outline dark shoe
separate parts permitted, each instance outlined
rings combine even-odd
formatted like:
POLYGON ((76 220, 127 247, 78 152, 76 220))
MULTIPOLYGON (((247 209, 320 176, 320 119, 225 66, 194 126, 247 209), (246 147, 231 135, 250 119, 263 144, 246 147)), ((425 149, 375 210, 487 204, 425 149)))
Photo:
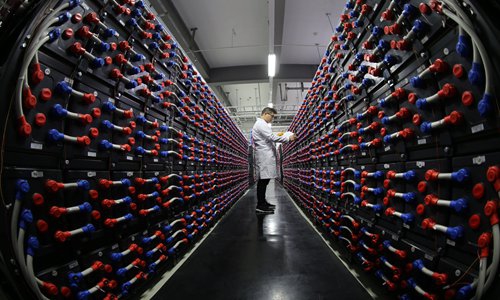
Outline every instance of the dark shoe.
POLYGON ((266 206, 257 206, 256 209, 256 213, 270 214, 274 213, 274 210, 266 206))
POLYGON ((266 201, 265 205, 270 208, 275 209, 276 205, 271 204, 267 202, 266 201))

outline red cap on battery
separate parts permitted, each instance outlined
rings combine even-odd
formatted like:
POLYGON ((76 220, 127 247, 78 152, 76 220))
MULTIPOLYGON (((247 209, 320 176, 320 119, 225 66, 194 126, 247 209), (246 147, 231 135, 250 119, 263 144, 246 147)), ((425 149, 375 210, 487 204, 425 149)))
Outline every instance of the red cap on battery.
POLYGON ((481 218, 479 214, 473 214, 469 219, 468 223, 470 228, 476 230, 480 227, 481 223, 481 218))
POLYGON ((485 188, 483 183, 478 183, 476 184, 475 184, 472 190, 472 194, 474 198, 474 199, 479 200, 483 197, 485 192, 485 188))

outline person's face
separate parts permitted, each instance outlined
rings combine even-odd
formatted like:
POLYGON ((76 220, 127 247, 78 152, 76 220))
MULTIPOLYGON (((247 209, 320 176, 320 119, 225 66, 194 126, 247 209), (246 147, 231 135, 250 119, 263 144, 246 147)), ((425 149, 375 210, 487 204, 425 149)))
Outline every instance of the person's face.
POLYGON ((265 113, 262 117, 267 123, 271 123, 273 120, 275 115, 272 113, 265 113))

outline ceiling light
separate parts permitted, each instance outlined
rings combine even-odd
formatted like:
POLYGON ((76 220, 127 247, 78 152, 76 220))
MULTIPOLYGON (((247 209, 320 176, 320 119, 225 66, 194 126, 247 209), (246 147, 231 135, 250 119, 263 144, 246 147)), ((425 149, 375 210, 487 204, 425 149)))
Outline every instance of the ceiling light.
POLYGON ((268 76, 270 77, 274 77, 276 72, 276 55, 274 54, 269 54, 268 57, 268 76))
POLYGON ((274 103, 270 102, 268 103, 268 107, 273 108, 273 104, 274 103))

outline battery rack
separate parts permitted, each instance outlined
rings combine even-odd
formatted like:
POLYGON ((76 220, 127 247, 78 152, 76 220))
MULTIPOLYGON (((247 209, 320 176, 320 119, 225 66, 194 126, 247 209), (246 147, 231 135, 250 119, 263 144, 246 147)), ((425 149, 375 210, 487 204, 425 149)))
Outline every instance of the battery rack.
POLYGON ((176 264, 182 257, 230 208, 248 187, 248 142, 148 2, 130 0, 52 1, 27 1, 2 20, 3 55, 1 72, 2 110, 1 198, 2 238, 1 255, 12 278, 20 288, 10 296, 16 299, 123 299, 137 297, 153 283, 154 279, 176 264))
POLYGON ((289 130, 298 134, 298 141, 283 145, 284 185, 292 197, 355 268, 365 270, 372 285, 385 287, 383 298, 416 299, 497 299, 500 294, 497 269, 500 257, 500 234, 498 222, 498 203, 500 188, 500 154, 498 94, 498 62, 497 43, 498 25, 492 25, 500 7, 492 2, 400 0, 385 1, 363 0, 349 0, 313 79, 312 85, 289 130))

